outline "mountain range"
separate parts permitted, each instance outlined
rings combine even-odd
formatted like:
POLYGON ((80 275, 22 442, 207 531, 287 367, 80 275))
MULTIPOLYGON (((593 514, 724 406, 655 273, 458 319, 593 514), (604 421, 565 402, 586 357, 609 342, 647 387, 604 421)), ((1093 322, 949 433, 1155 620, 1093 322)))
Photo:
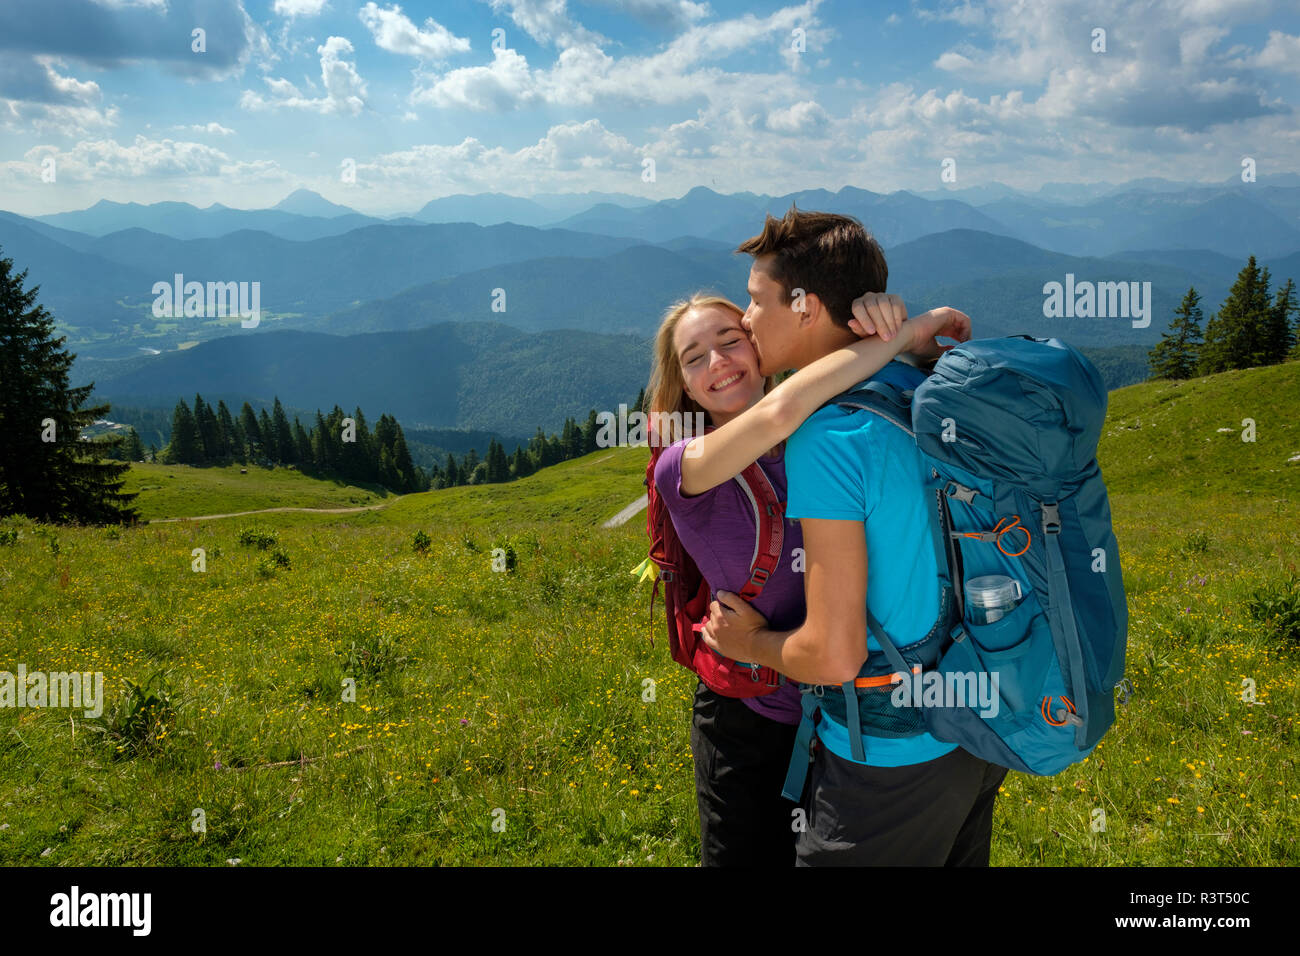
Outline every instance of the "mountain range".
POLYGON ((479 429, 520 436, 628 400, 646 382, 650 338, 670 303, 699 290, 717 291, 744 306, 749 258, 734 253, 735 245, 792 206, 856 215, 883 244, 890 268, 889 290, 901 294, 911 312, 951 304, 971 314, 978 337, 1021 333, 1060 337, 1090 352, 1113 388, 1145 376, 1144 352, 1157 340, 1188 287, 1199 289, 1207 318, 1221 302, 1249 254, 1257 255, 1279 284, 1300 271, 1300 176, 1274 176, 1255 183, 1178 183, 1152 179, 1120 184, 1054 184, 1031 193, 996 183, 929 193, 807 190, 774 196, 693 188, 681 197, 656 201, 622 194, 480 195, 436 198, 408 215, 377 218, 300 188, 270 209, 242 210, 215 204, 99 202, 87 209, 34 217, 0 211, 0 254, 15 259, 77 354, 76 382, 96 381, 98 395, 129 404, 170 408, 181 393, 263 400, 277 394, 292 407, 360 406, 393 411, 408 427, 479 429), (154 316, 155 284, 179 275, 187 282, 258 282, 261 324, 244 330, 232 316, 154 316), (1150 282, 1149 327, 1135 328, 1132 315, 1071 319, 1044 315, 1045 292, 1053 282, 1150 282))

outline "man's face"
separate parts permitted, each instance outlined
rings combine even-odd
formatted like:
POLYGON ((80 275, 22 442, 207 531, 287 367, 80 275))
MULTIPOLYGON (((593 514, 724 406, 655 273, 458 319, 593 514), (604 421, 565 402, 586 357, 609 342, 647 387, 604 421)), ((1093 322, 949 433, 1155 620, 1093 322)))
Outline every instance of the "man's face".
POLYGON ((768 376, 794 367, 799 321, 804 316, 793 309, 793 301, 787 297, 780 284, 773 279, 767 270, 772 257, 768 254, 756 258, 751 268, 747 289, 751 300, 741 324, 749 333, 759 360, 759 375, 768 376))

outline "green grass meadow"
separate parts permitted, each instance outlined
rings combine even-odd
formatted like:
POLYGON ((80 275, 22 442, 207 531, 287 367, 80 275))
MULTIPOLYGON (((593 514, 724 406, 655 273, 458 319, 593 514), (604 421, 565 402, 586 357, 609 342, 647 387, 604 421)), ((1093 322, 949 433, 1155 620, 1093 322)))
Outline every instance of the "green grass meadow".
MULTIPOLYGON (((97 734, 79 712, 52 708, 0 709, 0 863, 36 865, 603 865, 695 865, 699 839, 687 729, 695 677, 668 659, 661 600, 649 615, 649 589, 629 573, 645 556, 644 512, 615 530, 599 526, 641 492, 646 449, 606 449, 511 484, 451 489, 388 499, 380 510, 334 515, 290 512, 113 529, 40 526, 20 518, 0 521, 17 539, 0 547, 0 671, 103 671, 110 706, 126 685, 165 670, 173 708, 144 734, 97 734), (344 677, 355 678, 355 701, 344 700, 344 677), (515 568, 494 571, 507 548, 515 568), (192 570, 202 548, 207 570, 192 570)), ((1300 425, 1300 363, 1180 383, 1148 383, 1114 392, 1100 458, 1111 496, 1130 609, 1128 669, 1135 693, 1094 755, 1050 779, 1009 774, 994 813, 993 865, 1295 865, 1300 819, 1297 716, 1300 637, 1287 614, 1248 610, 1271 592, 1284 612, 1300 543, 1300 425), (1241 441, 1243 418, 1254 421, 1254 441, 1241 441)), ((376 493, 286 473, 134 465, 131 482, 146 517, 192 516, 275 507, 352 507, 382 503, 376 493)))

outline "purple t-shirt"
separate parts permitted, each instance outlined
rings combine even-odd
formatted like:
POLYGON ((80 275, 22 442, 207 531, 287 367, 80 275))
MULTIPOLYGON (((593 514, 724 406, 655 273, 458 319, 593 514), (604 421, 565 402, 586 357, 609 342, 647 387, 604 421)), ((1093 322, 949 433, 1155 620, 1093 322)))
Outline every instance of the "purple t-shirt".
MULTIPOLYGON (((699 495, 685 497, 681 491, 681 466, 687 438, 666 447, 656 464, 655 475, 656 489, 669 512, 682 546, 694 561, 713 592, 723 589, 737 594, 749 579, 757 532, 753 510, 738 481, 729 480, 699 495)), ((753 604, 775 630, 792 630, 804 622, 805 610, 803 574, 792 570, 792 551, 802 547, 802 532, 796 520, 785 519, 781 559, 753 604)), ((785 724, 797 724, 801 716, 799 684, 789 681, 770 694, 741 700, 759 714, 785 724)), ((781 502, 786 501, 786 480, 783 449, 774 456, 764 456, 757 459, 781 502)))

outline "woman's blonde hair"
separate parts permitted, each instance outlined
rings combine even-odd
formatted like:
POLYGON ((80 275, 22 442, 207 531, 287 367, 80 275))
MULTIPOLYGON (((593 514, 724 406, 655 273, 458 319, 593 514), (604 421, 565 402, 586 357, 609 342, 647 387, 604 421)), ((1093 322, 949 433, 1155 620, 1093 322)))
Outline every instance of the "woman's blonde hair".
MULTIPOLYGON (((724 297, 698 291, 689 298, 674 303, 665 313, 655 338, 652 368, 642 411, 649 419, 648 441, 653 448, 658 442, 666 446, 680 439, 681 422, 684 416, 704 413, 708 422, 712 423, 710 414, 686 393, 683 373, 674 345, 676 328, 683 317, 694 310, 715 306, 730 310, 741 318, 745 311, 724 297), (659 435, 657 426, 666 422, 670 435, 659 435)), ((774 386, 775 380, 772 375, 764 378, 764 395, 774 386)))

